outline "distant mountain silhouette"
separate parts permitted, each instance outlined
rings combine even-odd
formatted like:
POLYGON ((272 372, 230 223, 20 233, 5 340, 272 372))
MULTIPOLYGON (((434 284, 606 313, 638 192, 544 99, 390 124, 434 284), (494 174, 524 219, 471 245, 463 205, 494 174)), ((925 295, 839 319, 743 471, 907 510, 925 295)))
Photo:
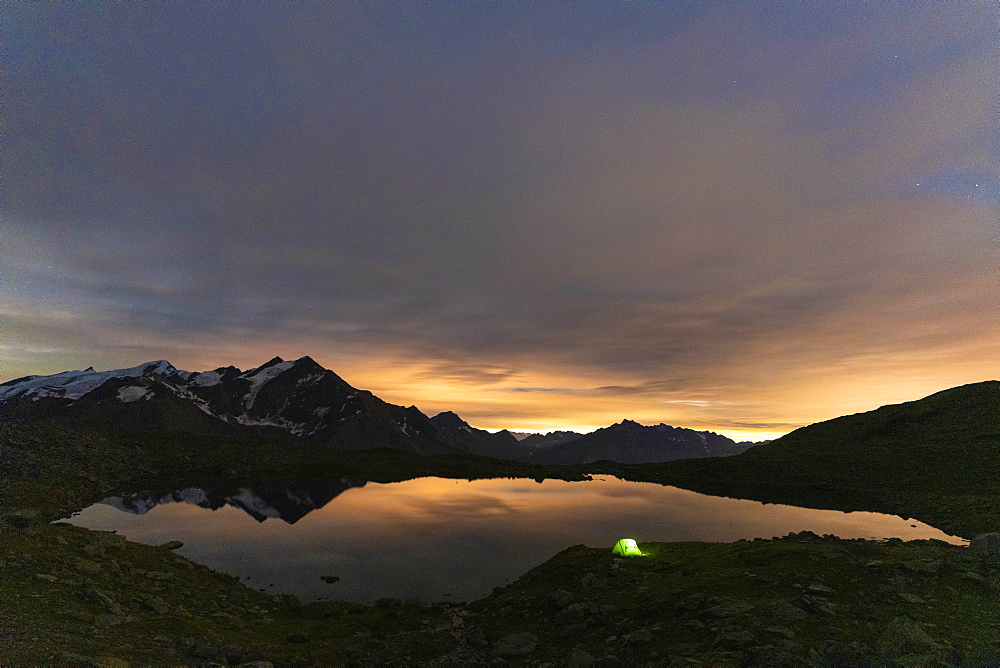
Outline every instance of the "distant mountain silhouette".
POLYGON ((436 414, 430 421, 452 436, 454 440, 460 443, 470 452, 477 454, 500 459, 522 460, 527 457, 529 450, 510 433, 506 429, 493 433, 485 430, 474 428, 453 412, 449 411, 436 414))
POLYGON ((619 423, 538 451, 532 455, 532 461, 548 464, 582 464, 605 460, 628 464, 651 463, 691 458, 724 456, 738 454, 746 450, 751 445, 741 445, 724 436, 711 432, 678 428, 663 424, 645 426, 630 420, 625 420, 619 423))
POLYGON ((221 435, 281 437, 336 451, 388 448, 421 454, 475 454, 500 459, 548 464, 582 464, 604 459, 626 463, 662 462, 670 459, 732 455, 749 447, 710 432, 699 432, 662 425, 645 427, 629 420, 585 435, 560 430, 519 440, 506 430, 494 433, 473 427, 449 410, 430 419, 413 406, 406 408, 387 403, 369 392, 355 388, 307 356, 290 362, 278 357, 245 372, 231 365, 204 372, 180 371, 164 359, 129 368, 98 372, 92 368, 43 376, 27 376, 0 384, 0 420, 29 424, 50 424, 102 432, 169 431, 204 437, 221 435))
POLYGON ((553 431, 543 434, 530 434, 521 440, 521 444, 533 450, 537 450, 549 448, 553 446, 560 445, 584 436, 584 434, 572 431, 553 431))

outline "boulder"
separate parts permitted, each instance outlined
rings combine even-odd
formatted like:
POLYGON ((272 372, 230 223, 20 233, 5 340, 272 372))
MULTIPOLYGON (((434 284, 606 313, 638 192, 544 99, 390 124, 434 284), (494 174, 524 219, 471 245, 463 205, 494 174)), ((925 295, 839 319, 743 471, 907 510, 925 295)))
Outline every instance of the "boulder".
POLYGON ((703 614, 720 619, 744 615, 748 613, 752 610, 752 606, 743 601, 732 599, 728 599, 704 611, 703 614))
POLYGON ((88 575, 96 575, 102 572, 103 568, 100 564, 95 561, 79 558, 74 561, 74 569, 81 573, 88 575))
POLYGON ((7 515, 5 519, 10 526, 21 529, 29 527, 36 519, 38 515, 38 511, 34 510, 27 509, 16 511, 7 515))
POLYGON ((726 631, 719 634, 715 640, 715 644, 725 649, 732 650, 741 649, 753 645, 756 641, 756 637, 751 633, 747 631, 726 631))
POLYGON ((160 597, 156 596, 144 597, 139 599, 139 605, 144 609, 159 614, 166 614, 170 609, 167 603, 160 597))
POLYGON ((896 617, 886 627, 880 639, 878 648, 881 654, 886 657, 895 657, 907 655, 923 655, 934 652, 939 649, 938 643, 924 630, 923 626, 906 617, 896 617))
POLYGON ((588 668, 594 664, 596 659, 584 650, 577 648, 573 649, 562 664, 568 668, 588 668))
POLYGON ((539 639, 535 634, 528 632, 523 632, 506 636, 495 643, 493 649, 493 654, 497 656, 525 656, 533 652, 537 646, 539 639))
POLYGON ((792 623, 806 619, 808 615, 801 609, 793 605, 786 601, 779 601, 772 605, 770 612, 772 617, 779 622, 792 623))
POLYGON ((568 592, 562 589, 558 589, 550 593, 549 600, 556 608, 560 610, 567 607, 570 603, 572 599, 572 595, 568 592))
POLYGON ((978 535, 971 540, 969 547, 971 553, 986 561, 996 562, 1000 562, 1000 533, 987 533, 978 535))

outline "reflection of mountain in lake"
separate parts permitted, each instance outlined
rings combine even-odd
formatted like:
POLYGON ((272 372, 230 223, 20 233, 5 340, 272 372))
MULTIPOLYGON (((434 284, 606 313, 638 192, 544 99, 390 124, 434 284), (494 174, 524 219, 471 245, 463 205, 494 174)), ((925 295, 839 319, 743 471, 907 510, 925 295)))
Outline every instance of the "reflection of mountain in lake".
POLYGON ((253 488, 235 486, 193 487, 172 491, 152 490, 109 497, 100 502, 126 512, 142 515, 157 505, 183 502, 214 510, 227 505, 241 509, 259 522, 272 518, 279 518, 292 525, 310 512, 321 508, 347 489, 364 486, 365 482, 341 478, 253 488))

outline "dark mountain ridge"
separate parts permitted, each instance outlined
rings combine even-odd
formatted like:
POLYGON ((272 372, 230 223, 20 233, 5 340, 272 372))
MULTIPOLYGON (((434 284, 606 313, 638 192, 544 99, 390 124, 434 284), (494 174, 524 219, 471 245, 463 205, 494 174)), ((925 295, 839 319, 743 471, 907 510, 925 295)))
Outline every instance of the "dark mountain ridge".
POLYGON ((561 431, 519 439, 506 430, 494 433, 473 427, 450 410, 429 418, 413 406, 405 407, 389 404, 367 391, 359 390, 306 356, 290 362, 278 357, 245 372, 231 365, 203 372, 181 371, 164 359, 129 368, 98 372, 92 368, 43 376, 28 376, 0 384, 0 420, 14 423, 59 426, 101 432, 177 432, 199 436, 262 436, 286 438, 337 451, 387 448, 421 454, 475 454, 498 459, 541 464, 583 464, 603 460, 632 464, 735 454, 749 447, 713 433, 661 425, 646 426, 627 420, 589 434, 561 431))
POLYGON ((724 436, 708 431, 699 431, 662 424, 645 426, 631 420, 623 421, 536 452, 532 455, 532 461, 545 464, 582 464, 606 460, 628 464, 653 463, 692 458, 725 456, 738 454, 749 448, 749 444, 739 444, 724 436))
POLYGON ((389 448, 425 454, 469 452, 461 442, 437 427, 415 407, 406 408, 386 403, 370 392, 354 388, 307 356, 291 362, 276 357, 261 366, 244 372, 232 366, 205 372, 182 372, 165 360, 100 373, 90 369, 43 376, 30 376, 0 385, 0 419, 24 424, 50 424, 101 431, 149 431, 172 430, 201 435, 236 434, 292 437, 339 450, 389 448))
POLYGON ((521 440, 521 444, 534 450, 538 450, 569 442, 585 435, 578 432, 562 430, 547 432, 548 433, 530 434, 521 440))
POLYGON ((735 457, 679 461, 614 472, 632 479, 675 485, 705 493, 754 499, 766 502, 846 510, 864 509, 917 518, 940 528, 968 537, 1000 527, 1000 494, 996 483, 1000 478, 1000 381, 992 380, 947 389, 918 400, 880 407, 876 410, 844 416, 806 426, 735 457))
POLYGON ((526 458, 529 451, 508 430, 502 430, 496 433, 472 427, 454 412, 448 411, 437 414, 431 418, 431 422, 448 433, 456 440, 464 445, 469 452, 495 458, 522 461, 526 458))

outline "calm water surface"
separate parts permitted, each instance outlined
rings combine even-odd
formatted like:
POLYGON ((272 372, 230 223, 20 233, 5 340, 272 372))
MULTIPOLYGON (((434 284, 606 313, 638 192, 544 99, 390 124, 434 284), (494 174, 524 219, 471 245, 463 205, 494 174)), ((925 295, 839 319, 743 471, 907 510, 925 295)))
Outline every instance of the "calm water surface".
POLYGON ((194 488, 136 493, 106 499, 63 521, 93 529, 115 531, 134 541, 151 544, 180 539, 185 545, 176 552, 198 563, 239 576, 252 585, 277 593, 294 593, 309 601, 324 597, 363 602, 389 596, 404 599, 472 601, 513 580, 570 545, 611 546, 622 536, 644 541, 733 541, 739 539, 767 538, 803 530, 849 538, 935 538, 955 543, 965 542, 923 523, 875 513, 819 510, 708 496, 671 487, 596 476, 592 481, 498 479, 473 481, 427 478, 387 484, 334 480, 261 488, 194 488), (333 585, 319 580, 323 574, 342 578, 333 585))

